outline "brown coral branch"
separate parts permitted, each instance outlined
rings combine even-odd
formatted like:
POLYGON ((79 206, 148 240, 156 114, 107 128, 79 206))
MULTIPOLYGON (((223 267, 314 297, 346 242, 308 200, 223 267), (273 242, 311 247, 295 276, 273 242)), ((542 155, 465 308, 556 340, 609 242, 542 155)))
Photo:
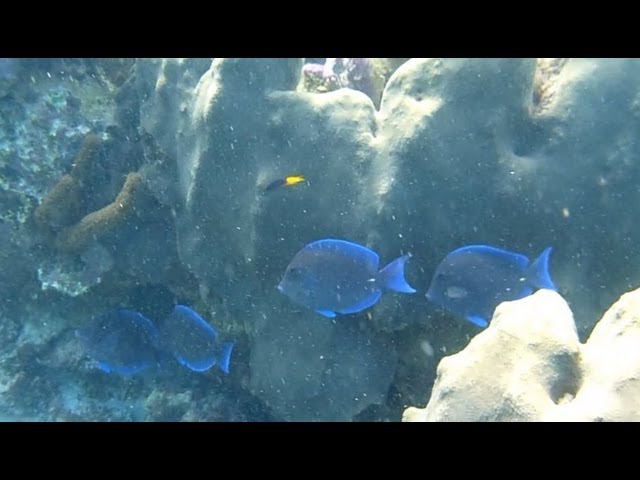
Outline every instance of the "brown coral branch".
POLYGON ((95 166, 95 161, 100 150, 101 146, 101 142, 98 136, 91 132, 85 136, 85 137, 78 153, 74 159, 72 171, 70 173, 71 176, 81 182, 90 177, 95 166))
POLYGON ((74 158, 73 167, 70 174, 64 175, 52 189, 46 194, 41 203, 35 210, 35 219, 39 227, 45 230, 54 230, 71 225, 78 221, 82 215, 82 206, 88 179, 91 174, 101 146, 100 140, 94 133, 89 133, 85 137, 79 151, 74 158))
POLYGON ((35 211, 35 218, 38 225, 56 236, 54 243, 55 248, 62 252, 70 253, 81 251, 92 241, 119 226, 134 212, 136 203, 142 182, 138 173, 129 173, 120 192, 112 203, 96 211, 84 215, 83 206, 92 184, 96 169, 98 156, 101 148, 101 141, 97 135, 90 133, 85 136, 79 152, 75 156, 71 172, 63 176, 55 186, 49 191, 35 211))
POLYGON ((52 189, 47 193, 42 202, 35 210, 35 219, 39 227, 45 230, 53 229, 53 230, 73 224, 76 221, 80 214, 82 194, 82 187, 80 183, 70 175, 64 175, 52 189))
POLYGON ((64 252, 75 252, 81 250, 91 242, 124 223, 135 211, 137 201, 143 185, 139 173, 129 173, 121 190, 114 201, 101 209, 88 214, 78 223, 60 232, 55 243, 56 248, 64 252))

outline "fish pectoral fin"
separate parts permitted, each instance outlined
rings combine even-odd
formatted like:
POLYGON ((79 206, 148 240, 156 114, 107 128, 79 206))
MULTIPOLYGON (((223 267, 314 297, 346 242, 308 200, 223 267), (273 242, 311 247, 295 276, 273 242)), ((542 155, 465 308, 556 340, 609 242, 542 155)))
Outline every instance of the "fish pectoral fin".
POLYGON ((347 314, 356 313, 366 309, 370 307, 376 303, 380 298, 382 293, 380 290, 376 290, 362 300, 348 307, 336 310, 340 313, 347 314))
POLYGON ((467 320, 472 323, 480 327, 485 327, 489 324, 488 323, 484 318, 477 316, 466 316, 467 320))
POLYGON ((328 318, 333 318, 337 315, 336 314, 334 311, 328 310, 317 309, 316 312, 328 318))

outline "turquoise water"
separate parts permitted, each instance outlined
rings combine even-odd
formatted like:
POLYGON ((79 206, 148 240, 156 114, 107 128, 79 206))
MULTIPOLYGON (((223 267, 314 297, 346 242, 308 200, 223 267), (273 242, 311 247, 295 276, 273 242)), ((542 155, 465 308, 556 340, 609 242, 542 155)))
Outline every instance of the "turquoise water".
MULTIPOLYGON (((620 295, 640 286, 639 225, 632 212, 640 199, 637 134, 640 121, 640 61, 630 59, 5 59, 0 64, 0 421, 400 421, 405 407, 427 405, 440 359, 464 349, 484 329, 424 298, 438 264, 453 250, 466 245, 489 245, 534 258, 550 245, 549 275, 572 309, 579 338, 584 342, 599 318, 620 295), (192 372, 159 346, 157 365, 129 377, 105 371, 80 343, 75 332, 91 319, 117 308, 134 309, 159 326, 177 304, 190 306, 225 341, 233 342, 228 375, 218 368, 192 372), (402 255, 410 255, 403 274, 416 293, 385 292, 374 304, 354 313, 326 318, 276 289, 297 251, 320 239, 343 239, 366 247, 380 256, 380 268, 402 255)), ((453 284, 451 296, 467 294, 453 284)), ((314 294, 313 278, 303 285, 314 294)))

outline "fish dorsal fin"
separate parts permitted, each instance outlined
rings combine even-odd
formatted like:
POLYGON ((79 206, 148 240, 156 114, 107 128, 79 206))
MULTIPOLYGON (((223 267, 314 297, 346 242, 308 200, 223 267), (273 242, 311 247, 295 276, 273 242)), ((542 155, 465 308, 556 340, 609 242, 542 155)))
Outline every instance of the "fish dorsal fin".
POLYGON ((342 254, 351 258, 356 262, 370 265, 373 271, 378 270, 379 260, 378 255, 373 251, 361 245, 343 240, 335 239, 323 239, 311 243, 304 248, 311 250, 320 250, 334 252, 342 254))
POLYGON ((451 252, 450 256, 455 256, 474 253, 488 257, 491 257, 519 266, 523 271, 529 263, 529 259, 524 255, 490 246, 486 245, 469 245, 458 249, 451 252))
POLYGON ((186 306, 182 305, 174 305, 174 313, 181 315, 186 319, 187 319, 195 325, 200 329, 213 337, 217 337, 217 333, 213 327, 208 323, 196 312, 190 308, 186 306))

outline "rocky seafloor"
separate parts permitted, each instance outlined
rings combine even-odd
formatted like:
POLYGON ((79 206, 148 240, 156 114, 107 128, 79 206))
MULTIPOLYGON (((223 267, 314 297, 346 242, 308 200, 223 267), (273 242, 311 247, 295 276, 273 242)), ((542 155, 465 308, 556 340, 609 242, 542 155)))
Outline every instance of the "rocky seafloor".
POLYGON ((621 294, 640 286, 640 228, 633 211, 639 200, 640 61, 632 59, 339 59, 336 75, 325 76, 303 59, 0 59, 0 420, 269 421, 400 421, 407 406, 428 407, 406 411, 404 418, 431 420, 636 420, 633 396, 639 359, 632 351, 637 293, 623 298, 596 324, 621 294), (116 305, 134 309, 154 318, 178 301, 192 306, 225 337, 236 341, 229 375, 172 370, 125 378, 99 371, 78 345, 73 330, 88 318, 116 305), (373 248, 384 262, 410 252, 405 277, 419 291, 414 295, 385 294, 373 308, 332 321, 293 304, 275 289, 289 261, 302 246, 321 238, 344 238, 373 248), (424 296, 436 266, 449 251, 466 244, 485 244, 533 255, 552 245, 550 271, 559 293, 545 291, 500 306, 486 331, 430 305, 424 296), (305 184, 264 194, 261 185, 293 172, 305 175, 305 184), (625 371, 614 353, 625 350, 625 371))

